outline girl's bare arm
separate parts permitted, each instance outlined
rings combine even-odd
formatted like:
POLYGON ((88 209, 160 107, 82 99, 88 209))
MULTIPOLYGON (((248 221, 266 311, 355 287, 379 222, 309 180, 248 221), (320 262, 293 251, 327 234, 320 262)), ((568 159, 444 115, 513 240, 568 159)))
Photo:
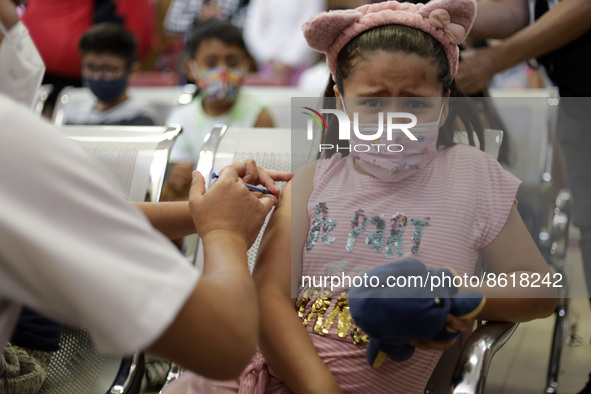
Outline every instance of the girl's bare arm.
POLYGON ((513 206, 504 227, 494 240, 481 251, 491 273, 495 273, 497 278, 503 273, 510 278, 506 286, 497 282, 495 287, 493 282, 485 282, 481 289, 476 289, 487 296, 487 302, 479 316, 480 320, 525 321, 549 316, 554 310, 556 303, 556 293, 555 288, 544 285, 539 280, 533 284, 535 278, 543 278, 550 273, 548 266, 526 228, 515 206, 513 206), (517 286, 513 288, 511 276, 514 272, 517 286), (529 280, 521 281, 522 277, 529 280))
POLYGON ((258 260, 253 274, 258 294, 261 313, 260 347, 271 368, 277 373, 295 393, 340 393, 338 385, 317 352, 308 333, 295 312, 295 300, 292 296, 292 286, 297 286, 297 279, 301 274, 302 253, 309 224, 306 206, 312 189, 312 183, 315 167, 310 165, 295 175, 293 180, 285 186, 277 207, 267 227, 259 249, 258 260))

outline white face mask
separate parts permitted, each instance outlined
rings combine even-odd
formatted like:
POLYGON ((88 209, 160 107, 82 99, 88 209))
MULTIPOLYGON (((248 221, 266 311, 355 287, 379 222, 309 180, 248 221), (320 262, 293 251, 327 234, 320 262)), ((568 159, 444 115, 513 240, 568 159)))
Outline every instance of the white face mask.
MULTIPOLYGON (((409 130, 416 137, 418 141, 411 141, 404 135, 391 141, 387 141, 385 135, 373 141, 362 140, 355 133, 351 133, 351 155, 362 168, 374 177, 386 182, 397 182, 415 174, 421 169, 428 165, 436 155, 439 126, 443 109, 442 105, 438 119, 429 123, 418 123, 409 130)), ((374 135, 379 128, 379 124, 359 124, 359 132, 365 135, 374 135)), ((345 110, 345 104, 341 95, 341 102, 345 110)))
POLYGON ((0 31, 3 33, 4 37, 0 43, 0 92, 25 105, 32 109, 35 102, 38 90, 45 72, 45 67, 40 55, 29 35, 28 31, 22 22, 20 21, 8 31, 0 22, 0 31))

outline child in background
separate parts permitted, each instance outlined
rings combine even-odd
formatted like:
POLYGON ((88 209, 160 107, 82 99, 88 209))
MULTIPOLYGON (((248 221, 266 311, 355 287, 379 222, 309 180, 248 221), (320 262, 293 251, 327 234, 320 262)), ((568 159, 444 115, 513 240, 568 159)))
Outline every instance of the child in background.
POLYGON ((127 87, 133 72, 140 68, 137 59, 137 45, 136 40, 130 32, 120 25, 113 23, 100 23, 88 30, 80 39, 79 46, 81 57, 81 70, 83 85, 89 88, 97 99, 73 104, 67 107, 64 116, 64 124, 107 125, 150 125, 159 124, 157 113, 145 103, 129 97, 127 93, 127 87))
POLYGON ((183 128, 183 132, 177 139, 170 155, 171 169, 163 191, 163 198, 167 200, 186 199, 191 180, 191 173, 197 159, 205 136, 215 124, 224 124, 237 127, 273 127, 273 122, 269 113, 258 100, 240 91, 241 84, 251 65, 251 61, 240 30, 228 22, 217 20, 210 20, 197 28, 186 44, 185 50, 187 59, 184 64, 188 76, 195 81, 200 91, 193 101, 174 110, 167 120, 165 124, 180 124, 183 128))

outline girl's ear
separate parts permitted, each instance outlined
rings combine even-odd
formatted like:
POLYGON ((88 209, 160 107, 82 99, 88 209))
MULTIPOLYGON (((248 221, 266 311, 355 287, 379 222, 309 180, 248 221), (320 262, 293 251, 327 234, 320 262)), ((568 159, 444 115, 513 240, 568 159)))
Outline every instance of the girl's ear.
POLYGON ((333 86, 333 90, 335 94, 335 97, 338 97, 336 98, 340 97, 340 93, 336 84, 334 85, 333 86))
POLYGON ((342 96, 341 95, 336 84, 333 86, 333 90, 335 95, 335 108, 342 111, 344 110, 342 103, 342 101, 338 98, 342 96))

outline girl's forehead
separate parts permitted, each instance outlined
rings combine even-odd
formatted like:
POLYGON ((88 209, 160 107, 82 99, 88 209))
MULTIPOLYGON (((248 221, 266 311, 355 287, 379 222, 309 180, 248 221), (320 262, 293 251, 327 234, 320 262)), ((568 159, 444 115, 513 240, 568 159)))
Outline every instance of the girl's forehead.
POLYGON ((351 97, 397 97, 402 96, 437 97, 442 95, 442 86, 437 79, 437 68, 432 60, 423 58, 417 55, 398 52, 377 51, 367 56, 358 58, 353 64, 350 72, 344 83, 345 95, 351 97))

